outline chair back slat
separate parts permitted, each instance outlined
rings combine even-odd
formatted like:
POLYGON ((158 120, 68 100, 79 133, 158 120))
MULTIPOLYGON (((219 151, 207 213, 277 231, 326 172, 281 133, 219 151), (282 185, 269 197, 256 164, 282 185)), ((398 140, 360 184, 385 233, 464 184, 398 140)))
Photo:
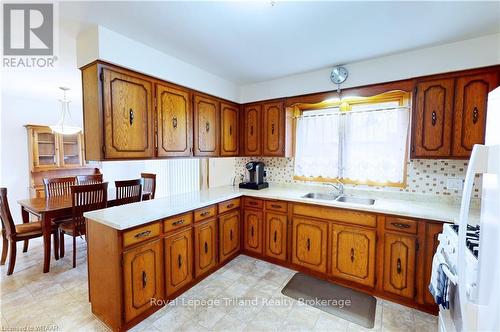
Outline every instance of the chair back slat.
POLYGON ((156 187, 156 174, 148 173, 141 173, 141 178, 143 182, 143 191, 146 193, 150 193, 149 199, 154 199, 155 195, 156 187))
POLYGON ((71 186, 76 184, 76 177, 63 177, 61 178, 45 178, 43 179, 45 195, 46 197, 65 196, 69 196, 71 193, 71 186))
POLYGON ((85 234, 85 219, 82 215, 86 212, 106 208, 107 206, 107 194, 108 182, 103 183, 86 185, 76 185, 71 187, 72 205, 73 224, 74 230, 74 234, 85 234))
POLYGON ((77 185, 85 185, 102 183, 103 181, 103 175, 101 174, 93 174, 89 175, 80 175, 76 176, 76 181, 77 185))
POLYGON ((115 181, 116 193, 116 198, 115 205, 120 205, 138 202, 142 200, 142 183, 141 179, 133 179, 135 180, 115 181))
POLYGON ((11 236, 16 234, 16 230, 15 226, 10 210, 7 197, 7 188, 3 187, 0 190, 0 218, 2 223, 2 227, 5 231, 7 238, 11 237, 11 236))

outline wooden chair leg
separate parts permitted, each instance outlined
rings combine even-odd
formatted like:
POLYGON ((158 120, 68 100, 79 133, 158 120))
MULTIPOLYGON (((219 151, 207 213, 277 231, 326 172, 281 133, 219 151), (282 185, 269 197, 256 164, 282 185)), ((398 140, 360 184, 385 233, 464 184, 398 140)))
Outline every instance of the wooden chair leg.
POLYGON ((59 250, 60 252, 59 243, 59 231, 57 230, 53 232, 54 240, 53 239, 54 247, 54 254, 55 260, 59 260, 59 250))
POLYGON ((2 252, 1 256, 0 265, 4 265, 7 257, 8 251, 8 241, 5 234, 5 231, 2 231, 2 252))
POLYGON ((60 258, 63 258, 65 254, 65 249, 64 236, 64 232, 62 231, 61 230, 59 234, 60 252, 60 258))
POLYGON ((30 240, 24 240, 23 250, 23 254, 24 253, 28 251, 29 241, 30 240))
MULTIPOLYGON (((29 214, 23 207, 21 210, 23 224, 26 224, 30 222, 29 218, 29 214)), ((28 251, 29 241, 27 238, 25 241, 24 239, 23 252, 24 253, 28 251)))
POLYGON ((73 236, 73 268, 77 267, 76 266, 76 236, 73 236))
POLYGON ((17 249, 16 242, 12 240, 8 242, 10 242, 10 251, 9 264, 7 272, 7 275, 11 275, 13 272, 15 264, 16 258, 16 253, 17 249))

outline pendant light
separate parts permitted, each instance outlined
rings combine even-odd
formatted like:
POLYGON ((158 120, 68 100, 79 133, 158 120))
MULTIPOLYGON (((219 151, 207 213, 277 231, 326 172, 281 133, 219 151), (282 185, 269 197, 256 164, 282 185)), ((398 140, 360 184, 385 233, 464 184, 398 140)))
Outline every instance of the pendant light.
POLYGON ((61 105, 61 116, 59 121, 57 124, 49 126, 52 131, 64 135, 70 135, 75 134, 82 131, 81 127, 74 125, 72 121, 70 109, 69 105, 71 101, 67 99, 66 92, 71 89, 65 87, 59 87, 63 92, 63 99, 60 99, 61 105))

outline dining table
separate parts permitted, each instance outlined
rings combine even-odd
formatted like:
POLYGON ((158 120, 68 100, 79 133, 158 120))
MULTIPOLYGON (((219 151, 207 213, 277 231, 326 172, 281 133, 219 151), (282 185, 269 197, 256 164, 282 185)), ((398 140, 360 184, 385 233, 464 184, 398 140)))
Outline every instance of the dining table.
MULTIPOLYGON (((62 195, 64 196, 40 197, 36 197, 19 200, 18 203, 21 207, 21 211, 23 223, 28 223, 30 219, 29 216, 32 215, 36 217, 41 221, 42 231, 44 256, 43 263, 43 272, 46 273, 50 271, 51 247, 51 243, 50 239, 51 235, 51 221, 55 219, 72 218, 72 200, 71 195, 62 195)), ((108 199, 107 206, 109 207, 114 206, 114 202, 116 201, 116 192, 115 188, 111 187, 108 190, 108 199)), ((151 197, 151 192, 143 192, 142 200, 145 200, 151 197)))

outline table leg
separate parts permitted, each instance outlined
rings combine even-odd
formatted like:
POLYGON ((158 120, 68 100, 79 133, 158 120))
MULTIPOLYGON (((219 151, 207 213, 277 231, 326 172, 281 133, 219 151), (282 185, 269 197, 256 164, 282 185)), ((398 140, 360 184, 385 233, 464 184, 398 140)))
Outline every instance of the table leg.
POLYGON ((43 272, 45 273, 49 272, 50 267, 51 249, 51 217, 49 214, 45 213, 41 215, 41 219, 43 239, 44 251, 44 261, 43 272))
MULTIPOLYGON (((21 207, 22 219, 22 220, 24 224, 29 223, 29 215, 28 211, 25 210, 23 206, 21 207)), ((28 250, 29 240, 24 240, 23 252, 27 252, 28 250)))

